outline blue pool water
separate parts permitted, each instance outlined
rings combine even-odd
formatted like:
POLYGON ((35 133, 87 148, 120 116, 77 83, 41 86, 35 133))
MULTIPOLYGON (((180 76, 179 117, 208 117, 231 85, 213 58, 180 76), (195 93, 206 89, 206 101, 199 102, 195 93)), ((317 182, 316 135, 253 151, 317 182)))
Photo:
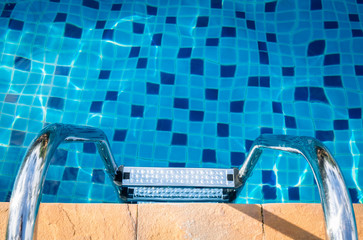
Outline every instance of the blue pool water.
MULTIPOLYGON (((341 168, 353 202, 363 202, 363 134, 362 117, 363 87, 363 0, 316 0, 246 1, 210 0, 151 1, 41 0, 37 1, 3 1, 0 5, 0 201, 9 201, 13 183, 26 149, 45 124, 60 122, 100 127, 109 137, 117 163, 131 166, 194 167, 239 167, 243 162, 254 139, 264 133, 284 134, 316 137, 327 145, 341 168)), ((103 171, 103 165, 92 143, 62 145, 55 154, 45 182, 42 202, 112 202, 116 200, 110 181, 103 171)), ((300 157, 285 153, 266 151, 245 188, 238 197, 238 203, 280 202, 320 202, 318 191, 308 164, 300 157)))

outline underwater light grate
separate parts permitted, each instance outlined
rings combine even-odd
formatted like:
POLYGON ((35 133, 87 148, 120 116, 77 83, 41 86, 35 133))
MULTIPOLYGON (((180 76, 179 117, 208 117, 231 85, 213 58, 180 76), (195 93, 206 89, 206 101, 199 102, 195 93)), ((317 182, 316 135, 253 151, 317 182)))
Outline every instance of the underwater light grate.
POLYGON ((238 169, 186 168, 158 168, 128 167, 120 166, 115 177, 114 181, 119 188, 121 197, 123 200, 131 202, 142 201, 200 201, 223 202, 228 202, 234 199, 235 195, 235 189, 241 185, 237 177, 238 169))

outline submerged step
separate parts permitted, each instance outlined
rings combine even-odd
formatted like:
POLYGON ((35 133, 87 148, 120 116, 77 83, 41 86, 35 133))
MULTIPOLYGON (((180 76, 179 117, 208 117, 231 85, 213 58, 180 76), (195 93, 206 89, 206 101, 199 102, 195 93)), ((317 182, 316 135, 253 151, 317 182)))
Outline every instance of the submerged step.
POLYGON ((130 202, 145 201, 189 201, 196 202, 200 201, 223 202, 228 202, 234 199, 236 190, 240 185, 237 175, 239 170, 235 169, 196 168, 174 168, 140 167, 128 167, 120 166, 114 182, 119 186, 122 199, 130 202))

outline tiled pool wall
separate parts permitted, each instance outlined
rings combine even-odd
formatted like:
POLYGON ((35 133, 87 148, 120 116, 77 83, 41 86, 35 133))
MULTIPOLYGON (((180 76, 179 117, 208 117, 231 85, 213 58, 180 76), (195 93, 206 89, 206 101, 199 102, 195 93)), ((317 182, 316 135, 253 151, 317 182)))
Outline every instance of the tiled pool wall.
MULTIPOLYGON (((44 125, 57 122, 93 126, 102 129, 109 138, 117 163, 133 166, 194 167, 238 167, 242 165, 254 139, 263 133, 285 134, 315 137, 327 145, 341 168, 353 202, 363 202, 363 129, 362 125, 363 75, 363 0, 323 1, 319 0, 251 1, 202 0, 198 1, 103 1, 87 0, 77 1, 43 0, 39 1, 8 1, 0 3, 0 181, 0 201, 8 201, 16 174, 27 147, 44 125)), ((62 145, 56 152, 46 178, 42 200, 46 202, 112 202, 116 200, 110 181, 103 171, 103 164, 93 143, 62 145)), ((271 151, 266 151, 247 184, 236 200, 241 203, 298 202, 320 202, 318 190, 309 167, 304 159, 290 154, 271 151)))

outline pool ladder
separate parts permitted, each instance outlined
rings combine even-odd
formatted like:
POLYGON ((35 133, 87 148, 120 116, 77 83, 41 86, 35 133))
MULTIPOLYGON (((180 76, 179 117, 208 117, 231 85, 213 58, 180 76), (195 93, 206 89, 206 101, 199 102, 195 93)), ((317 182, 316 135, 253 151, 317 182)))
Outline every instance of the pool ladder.
POLYGON ((358 239, 354 212, 341 171, 332 156, 324 145, 319 141, 310 137, 299 137, 280 135, 262 135, 255 140, 248 155, 241 169, 171 168, 152 168, 116 166, 107 137, 102 130, 90 127, 64 124, 51 124, 43 129, 29 147, 16 178, 11 197, 6 239, 32 239, 35 224, 45 178, 52 156, 59 145, 63 142, 94 142, 104 163, 106 171, 114 184, 119 202, 160 201, 172 202, 176 201, 191 202, 201 201, 208 202, 232 202, 237 194, 243 187, 265 148, 300 154, 307 160, 313 172, 318 187, 324 214, 327 239, 358 239))

